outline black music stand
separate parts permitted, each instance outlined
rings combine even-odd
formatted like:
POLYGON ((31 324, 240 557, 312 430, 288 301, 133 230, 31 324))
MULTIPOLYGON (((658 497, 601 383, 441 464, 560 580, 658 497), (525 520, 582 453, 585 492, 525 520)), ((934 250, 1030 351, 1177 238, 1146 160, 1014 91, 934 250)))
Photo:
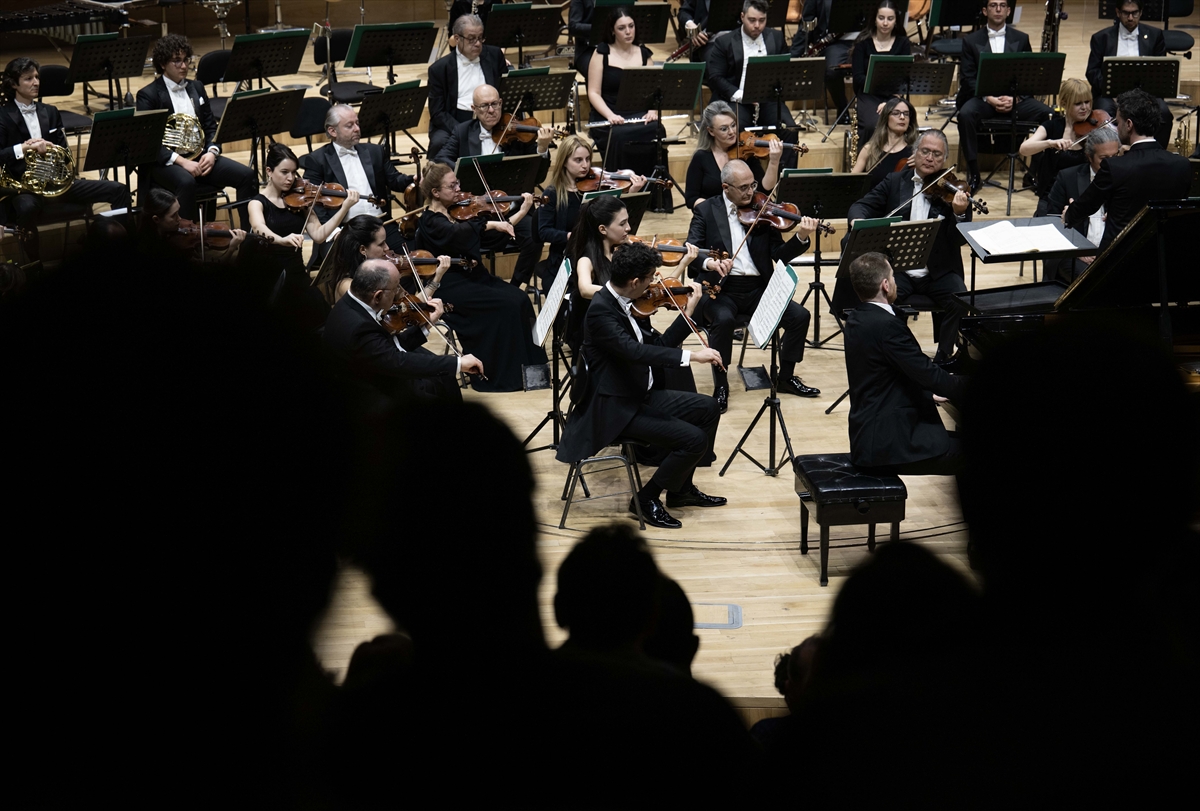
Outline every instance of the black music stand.
MULTIPOLYGON (((1141 22, 1162 22, 1164 18, 1163 10, 1165 5, 1164 0, 1143 0, 1141 22)), ((1098 0, 1097 11, 1097 19, 1112 21, 1116 20, 1116 12, 1123 4, 1123 0, 1098 0)))
POLYGON ((666 43, 667 29, 670 13, 670 4, 666 2, 633 2, 629 0, 596 0, 592 21, 595 31, 599 31, 600 26, 604 25, 613 8, 623 7, 628 10, 635 23, 638 41, 648 44, 666 43))
MULTIPOLYGON (((657 68, 650 66, 624 69, 619 93, 615 103, 618 110, 656 110, 661 123, 663 109, 693 110, 700 93, 705 67, 703 63, 675 63, 657 68)), ((669 167, 664 159, 663 138, 664 129, 661 125, 654 128, 655 153, 656 161, 653 176, 670 179, 674 187, 680 187, 670 173, 669 167)), ((655 186, 654 191, 654 212, 663 213, 669 211, 662 199, 663 193, 670 195, 670 190, 655 186)))
POLYGON ((953 81, 955 66, 949 63, 922 62, 916 64, 912 56, 876 55, 870 56, 864 93, 877 96, 901 95, 908 102, 911 95, 930 95, 945 96, 949 94, 953 81))
MULTIPOLYGON (((877 220, 860 221, 852 229, 848 240, 843 247, 836 278, 845 278, 849 276, 849 268, 854 259, 868 252, 879 252, 887 256, 895 274, 928 266, 928 259, 938 232, 944 221, 939 219, 916 221, 892 221, 890 217, 877 220)), ((829 415, 850 393, 849 388, 824 411, 829 415)))
MULTIPOLYGON (((1009 150, 1007 155, 1008 169, 1006 216, 1011 215, 1011 202, 1014 188, 1016 164, 1019 160, 1019 140, 1017 136, 1017 108, 1016 99, 1021 96, 1056 96, 1061 84, 1066 55, 1061 53, 1049 52, 1045 53, 980 53, 976 91, 977 97, 992 96, 1010 96, 1015 100, 1009 112, 1010 137, 1009 150)), ((988 180, 990 184, 999 188, 1000 184, 988 180)))
MULTIPOLYGON (((845 218, 851 206, 866 194, 869 180, 865 174, 841 173, 821 173, 817 174, 789 173, 779 181, 775 199, 781 202, 795 203, 802 214, 824 220, 845 218)), ((821 279, 821 236, 819 230, 813 239, 814 259, 814 278, 801 302, 802 307, 816 293, 813 311, 813 338, 805 343, 814 348, 822 348, 842 331, 841 319, 834 313, 838 328, 824 340, 820 338, 821 299, 833 311, 832 301, 821 279)))
POLYGON ((569 259, 564 258, 545 296, 533 329, 533 342, 542 347, 549 332, 552 336, 551 360, 548 365, 550 370, 552 394, 551 409, 527 437, 522 444, 525 448, 548 423, 552 426, 552 440, 550 444, 526 450, 531 453, 549 449, 557 449, 566 422, 560 404, 573 382, 569 375, 565 381, 560 377, 559 366, 560 360, 568 370, 570 366, 565 356, 565 341, 559 329, 559 312, 566 290, 569 277, 572 271, 569 259))
POLYGON ((573 96, 576 72, 572 70, 552 70, 544 67, 511 71, 497 80, 497 89, 503 102, 504 112, 529 114, 539 110, 557 110, 567 108, 573 96))
POLYGON ((991 253, 980 244, 974 232, 995 225, 995 221, 958 223, 957 228, 971 247, 971 281, 968 293, 958 294, 961 298, 969 296, 970 307, 974 309, 974 298, 976 290, 976 263, 979 259, 985 264, 1010 262, 1014 263, 1033 260, 1042 261, 1044 268, 1051 267, 1050 263, 1066 258, 1077 258, 1083 256, 1094 256, 1099 253, 1099 248, 1087 240, 1086 236, 1071 228, 1067 228, 1062 224, 1060 215, 1043 217, 1022 218, 1009 220, 1016 228, 1050 225, 1071 244, 1073 248, 1054 251, 991 253))
POLYGON ((1105 57, 1102 63, 1101 70, 1103 86, 1101 96, 1114 99, 1122 93, 1134 88, 1141 89, 1153 97, 1163 99, 1175 99, 1178 93, 1180 60, 1176 57, 1105 57))
MULTIPOLYGON (((83 84, 83 97, 86 113, 92 114, 89 102, 89 81, 106 80, 108 87, 107 98, 111 107, 124 108, 120 79, 141 76, 145 67, 146 57, 152 37, 122 37, 115 33, 109 34, 86 35, 78 37, 70 63, 69 77, 71 82, 83 84)), ((99 98, 103 94, 91 92, 99 98)))
POLYGON ((524 66, 524 50, 525 46, 550 45, 557 43, 560 32, 564 23, 561 6, 549 5, 534 7, 531 2, 494 5, 489 15, 486 35, 490 44, 503 48, 518 47, 518 66, 524 66))
POLYGON ((749 57, 743 90, 741 105, 749 99, 756 99, 761 104, 773 104, 776 108, 776 121, 782 122, 785 102, 818 98, 824 86, 824 60, 820 57, 792 59, 786 54, 749 57))
MULTIPOLYGON (((542 157, 537 155, 507 156, 498 153, 488 156, 461 156, 456 163, 455 174, 461 186, 462 191, 477 195, 485 195, 485 188, 479 176, 480 170, 486 179, 488 187, 493 190, 502 190, 511 195, 533 192, 542 157)), ((518 206, 514 202, 514 211, 518 206)))
POLYGON ((84 164, 84 171, 99 171, 114 169, 114 178, 119 179, 119 168, 124 167, 126 171, 126 185, 132 193, 131 172, 134 167, 155 163, 158 159, 170 110, 135 111, 129 108, 97 112, 93 120, 92 129, 93 140, 89 144, 84 164))
POLYGON ((396 83, 395 64, 423 64, 427 62, 438 33, 432 22, 412 22, 406 23, 362 24, 355 26, 343 66, 351 68, 387 66, 387 81, 390 86, 396 83))
POLYGON ((228 62, 223 77, 223 81, 239 83, 235 93, 245 84, 248 90, 254 80, 258 80, 258 89, 262 89, 264 80, 273 89, 279 89, 269 79, 273 76, 298 74, 310 34, 304 30, 286 30, 269 33, 241 35, 235 37, 228 62))
POLYGON ((257 175, 259 166, 257 148, 261 146, 264 177, 267 145, 267 136, 289 132, 294 125, 300 110, 305 91, 301 89, 276 91, 262 89, 234 94, 229 100, 218 126, 215 142, 219 144, 242 140, 251 140, 250 167, 257 175))
POLYGON ((400 130, 414 143, 420 154, 427 152, 408 130, 420 124, 428 96, 428 86, 422 86, 419 80, 390 85, 379 92, 365 93, 358 113, 362 137, 387 136, 390 153, 397 154, 395 131, 400 130))

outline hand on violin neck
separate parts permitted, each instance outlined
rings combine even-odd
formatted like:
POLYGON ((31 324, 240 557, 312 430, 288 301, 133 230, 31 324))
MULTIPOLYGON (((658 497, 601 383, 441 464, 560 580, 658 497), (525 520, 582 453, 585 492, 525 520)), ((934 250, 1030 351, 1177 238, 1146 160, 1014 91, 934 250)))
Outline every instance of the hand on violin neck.
POLYGON ((960 215, 966 212, 970 206, 970 199, 965 192, 958 190, 955 194, 952 204, 952 209, 956 215, 960 215))
POLYGON ((685 312, 690 319, 693 315, 695 310, 704 295, 703 287, 695 280, 687 282, 687 286, 693 291, 689 295, 688 301, 685 312))
POLYGON ((360 200, 360 194, 357 190, 351 189, 347 189, 346 196, 341 207, 348 211, 360 200))
POLYGON ((804 215, 797 226, 796 237, 801 240, 808 240, 817 229, 819 222, 815 219, 804 215))
POLYGON ((438 298, 432 298, 427 302, 434 308, 432 312, 428 313, 427 316, 431 325, 439 322, 444 313, 444 304, 442 300, 438 298))
POLYGON ((711 258, 705 261, 705 267, 718 273, 723 278, 727 276, 731 271, 733 266, 733 259, 722 259, 720 260, 711 258))
POLYGON ((537 153, 542 154, 547 153, 554 138, 554 131, 549 127, 543 126, 538 130, 537 145, 537 153))

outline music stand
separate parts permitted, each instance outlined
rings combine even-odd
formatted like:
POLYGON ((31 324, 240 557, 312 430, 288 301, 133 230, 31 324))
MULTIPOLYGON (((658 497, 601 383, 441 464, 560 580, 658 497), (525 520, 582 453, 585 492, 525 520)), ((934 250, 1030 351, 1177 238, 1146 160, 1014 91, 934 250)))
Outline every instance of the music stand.
POLYGON ((1177 57, 1163 56, 1165 57, 1104 57, 1101 68, 1103 86, 1101 96, 1114 99, 1122 93, 1135 88, 1141 89, 1155 98, 1175 98, 1178 94, 1180 62, 1177 57))
POLYGON ((748 58, 741 104, 748 99, 757 99, 759 104, 775 104, 777 125, 782 131, 783 111, 786 101, 796 101, 818 97, 824 81, 824 60, 820 57, 793 59, 787 54, 759 56, 748 58))
POLYGON ((562 16, 562 7, 554 5, 540 5, 535 8, 531 2, 494 5, 488 17, 487 36, 490 44, 505 48, 518 47, 518 66, 524 65, 524 47, 531 45, 551 45, 557 43, 559 34, 564 22, 562 16))
MULTIPOLYGON (((656 67, 650 66, 624 69, 620 89, 615 104, 618 110, 656 110, 661 121, 663 109, 693 110, 700 93, 705 67, 703 63, 674 63, 670 65, 656 67)), ((663 137, 665 130, 661 125, 654 128, 655 157, 657 162, 652 176, 669 178, 675 188, 680 186, 670 174, 669 167, 663 159, 663 137)), ((668 210, 662 200, 663 189, 656 186, 653 191, 655 204, 653 210, 663 214, 668 210)), ((671 195, 670 187, 664 193, 671 195)))
POLYGON ((558 373, 560 360, 570 369, 563 350, 564 340, 559 328, 559 311, 564 298, 571 270, 571 260, 564 258, 544 299, 533 328, 533 343, 543 347, 548 333, 552 333, 552 348, 550 365, 552 396, 551 409, 521 444, 526 447, 547 424, 552 425, 552 440, 550 444, 531 449, 526 452, 532 453, 547 449, 557 449, 566 420, 559 404, 573 383, 570 377, 564 382, 558 373))
MULTIPOLYGON (((146 57, 152 38, 147 36, 122 38, 116 33, 110 34, 85 35, 78 37, 70 62, 69 77, 71 82, 83 84, 83 97, 86 113, 92 114, 89 102, 89 81, 106 80, 108 85, 107 97, 111 107, 124 108, 120 79, 141 76, 145 67, 146 57)), ((103 94, 91 92, 99 98, 103 94)))
POLYGON ((666 43, 668 22, 670 15, 670 4, 666 2, 631 2, 631 0, 596 0, 592 19, 594 26, 598 27, 604 24, 613 8, 625 7, 634 21, 639 41, 648 44, 666 43))
POLYGON ((1009 113, 1010 139, 1008 158, 1008 175, 1006 217, 1011 215, 1011 204, 1019 145, 1017 134, 1017 99, 1021 96, 1056 96, 1061 84, 1066 55, 1061 53, 1048 52, 1044 53, 980 53, 976 91, 977 97, 992 96, 1011 96, 1014 101, 1009 113))
POLYGON ((515 113, 532 113, 539 110, 556 110, 568 108, 573 95, 576 72, 572 70, 552 70, 547 67, 511 71, 497 81, 497 89, 503 102, 505 112, 515 113))
MULTIPOLYGON (((1142 7, 1142 14, 1140 18, 1141 22, 1162 22, 1164 18, 1163 10, 1166 4, 1163 0, 1143 0, 1142 7)), ((1099 0, 1097 9, 1098 14, 1097 19, 1112 21, 1116 20, 1116 12, 1124 4, 1124 0, 1099 0)))
MULTIPOLYGON (((789 173, 778 182, 775 199, 782 202, 795 203, 803 215, 825 220, 846 218, 851 206, 866 194, 869 182, 868 175, 849 173, 789 173)), ((821 279, 821 235, 819 231, 814 235, 814 278, 801 302, 803 307, 811 296, 816 295, 813 310, 813 338, 805 343, 814 348, 822 348, 842 331, 841 320, 835 312, 838 328, 824 340, 820 339, 821 298, 829 309, 833 310, 832 301, 821 279)))
POLYGON ((409 22, 404 23, 362 24, 355 26, 343 65, 350 68, 387 66, 387 81, 390 86, 396 84, 395 64, 423 64, 427 62, 438 33, 432 22, 409 22))
POLYGON ((136 166, 152 164, 157 161, 162 144, 167 119, 172 111, 164 110, 136 111, 130 108, 100 111, 94 117, 92 127, 93 139, 89 144, 83 167, 84 171, 114 170, 114 178, 119 178, 119 168, 123 166, 126 171, 126 185, 132 193, 131 180, 131 171, 136 166))
MULTIPOLYGON (((881 218, 856 222, 842 251, 836 278, 849 277, 849 268, 854 259, 868 252, 879 252, 887 256, 895 274, 928 266, 928 259, 938 232, 944 220, 939 219, 912 221, 898 221, 893 218, 881 218)), ((829 415, 850 393, 848 388, 824 411, 829 415)))
POLYGON ((545 159, 538 155, 505 156, 500 153, 486 156, 463 156, 458 159, 455 166, 455 174, 461 185, 462 191, 481 196, 486 193, 483 183, 475 166, 476 164, 492 190, 505 190, 510 196, 533 191, 536 184, 536 177, 541 167, 540 162, 545 159))
POLYGON ((414 143, 421 154, 427 152, 408 130, 420 124, 428 96, 428 86, 422 86, 420 80, 390 85, 379 92, 370 92, 365 94, 359 110, 361 137, 387 136, 391 154, 397 152, 395 133, 399 129, 414 143))
POLYGON ((298 74, 310 36, 306 30, 287 30, 277 32, 243 35, 235 36, 228 63, 223 76, 223 81, 238 82, 235 93, 242 88, 243 82, 249 90, 254 79, 258 80, 258 89, 262 89, 264 80, 273 89, 279 89, 269 79, 274 76, 298 74))
POLYGON ((229 100, 218 126, 215 142, 219 144, 242 140, 251 140, 250 168, 258 175, 258 155, 256 149, 261 144, 263 166, 265 171, 267 136, 289 131, 294 125, 300 110, 305 91, 301 89, 274 91, 263 89, 235 93, 229 100))
MULTIPOLYGON (((981 260, 986 264, 1035 260, 1044 262, 1043 267, 1050 267, 1049 263, 1061 259, 1098 255, 1099 249, 1073 228, 1065 228, 1059 216, 1047 216, 1013 219, 1009 221, 1018 228, 1050 225, 1071 244, 1073 248, 1056 251, 989 253, 974 236, 975 231, 995 225, 996 221, 982 221, 957 224, 957 228, 971 247, 971 281, 969 290, 969 305, 974 309, 976 285, 976 260, 981 260)), ((968 296, 964 292, 960 297, 968 296)))

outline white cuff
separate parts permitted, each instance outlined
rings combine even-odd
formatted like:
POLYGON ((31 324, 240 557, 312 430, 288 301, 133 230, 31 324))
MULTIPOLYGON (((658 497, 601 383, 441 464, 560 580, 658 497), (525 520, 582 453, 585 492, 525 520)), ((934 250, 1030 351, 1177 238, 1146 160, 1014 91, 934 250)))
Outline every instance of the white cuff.
POLYGON ((686 367, 690 364, 691 360, 691 350, 682 350, 682 360, 680 366, 686 367))
POLYGON ((174 165, 177 160, 181 157, 178 153, 172 152, 172 153, 166 164, 168 166, 174 165))
POLYGON ((19 143, 13 146, 13 150, 15 158, 19 160, 24 158, 24 151, 23 144, 19 143))

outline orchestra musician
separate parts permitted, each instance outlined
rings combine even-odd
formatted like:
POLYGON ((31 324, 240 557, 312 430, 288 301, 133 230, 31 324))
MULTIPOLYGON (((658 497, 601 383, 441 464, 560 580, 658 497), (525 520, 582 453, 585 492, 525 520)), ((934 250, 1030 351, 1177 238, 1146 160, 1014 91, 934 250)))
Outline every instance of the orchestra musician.
POLYGON ((1050 116, 1052 110, 1034 97, 979 96, 975 93, 980 53, 1030 53, 1032 49, 1028 35, 1005 24, 1010 8, 1007 0, 987 0, 983 10, 987 24, 963 38, 963 52, 959 70, 960 84, 957 100, 958 114, 959 143, 968 165, 968 182, 973 194, 982 184, 978 160, 978 132, 983 120, 987 118, 1008 116, 1015 103, 1018 119, 1041 122, 1050 116))
MULTIPOLYGON (((1100 96, 1104 84, 1102 71, 1104 57, 1161 57, 1167 55, 1164 34, 1159 28, 1141 23, 1143 0, 1124 0, 1116 10, 1115 24, 1092 34, 1085 77, 1090 84, 1096 109, 1104 110, 1111 117, 1115 117, 1116 106, 1112 98, 1100 96)), ((1156 139, 1164 149, 1168 147, 1172 124, 1171 112, 1163 99, 1156 99, 1160 116, 1160 126, 1154 134, 1156 139)))
MULTIPOLYGON (((391 163, 383 146, 361 141, 361 130, 357 112, 349 105, 335 104, 330 107, 325 120, 326 135, 332 141, 304 158, 305 180, 314 183, 336 183, 359 193, 360 199, 348 212, 346 218, 367 215, 390 220, 390 192, 404 192, 413 182, 413 178, 398 171, 391 163), (368 200, 361 199, 367 196, 388 201, 386 209, 368 200)), ((395 222, 388 222, 387 227, 387 243, 395 252, 403 251, 405 240, 395 222)), ((335 210, 317 206, 316 212, 318 219, 327 220, 333 216, 335 210)))
POLYGON ((918 133, 916 118, 911 106, 904 98, 894 97, 885 102, 879 118, 887 123, 884 127, 877 126, 861 151, 851 172, 870 174, 869 190, 874 188, 890 174, 913 164, 913 146, 918 133))
POLYGON ((452 29, 457 40, 455 50, 431 64, 428 71, 429 143, 428 154, 437 155, 453 133, 457 125, 473 118, 472 97, 474 90, 482 84, 496 86, 500 77, 507 72, 508 64, 500 47, 485 44, 484 24, 478 15, 466 14, 456 18, 452 29))
MULTIPOLYGON (((693 261, 690 268, 692 278, 722 286, 719 296, 705 304, 704 311, 711 346, 719 352, 725 367, 731 362, 733 325, 737 315, 753 313, 774 270, 775 261, 788 262, 808 249, 818 221, 808 217, 802 218, 793 237, 785 242, 779 231, 764 223, 754 227, 747 239, 745 226, 738 220, 738 210, 749 205, 757 187, 753 174, 744 161, 734 160, 727 163, 721 173, 722 194, 709 198, 695 207, 688 235, 688 243, 703 249, 717 249, 727 252, 731 258, 720 260, 710 257, 693 261)), ((793 300, 787 306, 780 322, 785 331, 780 352, 778 392, 805 397, 817 397, 821 391, 805 385, 795 374, 795 367, 801 361, 811 313, 793 300)), ((714 397, 722 414, 727 410, 729 391, 726 372, 714 365, 714 397)))
POLYGON ((882 107, 887 100, 886 96, 870 95, 864 92, 871 55, 903 56, 911 54, 911 43, 900 27, 902 23, 897 0, 880 0, 874 13, 856 39, 851 49, 852 76, 857 112, 860 139, 865 140, 870 137, 877 125, 882 107))
MULTIPOLYGON (((1084 141, 1083 148, 1086 163, 1067 168, 1059 172, 1048 195, 1040 200, 1035 216, 1053 216, 1058 214, 1074 199, 1080 198, 1093 181, 1104 160, 1116 158, 1120 153, 1120 140, 1115 128, 1101 127, 1092 131, 1084 141)), ((1074 228, 1094 245, 1100 246, 1105 229, 1106 209, 1102 206, 1084 219, 1075 224, 1074 228)), ((1093 256, 1062 259, 1057 264, 1057 276, 1069 283, 1094 260, 1093 256)), ((1046 280, 1050 280, 1053 276, 1047 269, 1046 280)))
POLYGON ((892 212, 908 221, 943 218, 930 254, 928 267, 904 272, 896 280, 900 304, 914 293, 929 297, 942 311, 936 361, 949 361, 955 350, 961 313, 953 294, 966 291, 961 248, 966 241, 957 228, 958 223, 971 221, 972 216, 969 198, 963 191, 957 192, 950 204, 921 193, 927 179, 937 178, 946 166, 949 150, 945 135, 938 129, 922 131, 916 142, 914 171, 893 172, 850 208, 847 217, 851 224, 855 219, 883 217, 892 212))
POLYGON ((804 5, 801 24, 793 38, 790 50, 791 58, 804 57, 809 47, 832 34, 833 40, 824 46, 820 54, 825 60, 825 87, 839 112, 848 106, 841 66, 850 62, 849 51, 859 32, 829 32, 830 16, 833 0, 808 0, 804 5))
POLYGON ((711 41, 715 38, 716 34, 708 32, 707 28, 710 6, 710 0, 682 0, 678 12, 678 20, 683 25, 685 36, 695 40, 696 44, 690 53, 689 57, 692 62, 699 62, 706 61, 711 41))
POLYGON ((1092 115, 1092 96, 1088 84, 1081 79, 1069 78, 1062 82, 1058 96, 1058 104, 1063 110, 1062 116, 1056 113, 1036 129, 1019 147, 1020 155, 1027 157, 1042 155, 1037 170, 1037 194, 1044 198, 1053 187, 1057 174, 1068 168, 1080 166, 1085 163, 1082 140, 1076 136, 1075 126, 1091 127, 1087 122, 1092 115))
POLYGON ((589 61, 593 50, 591 43, 591 34, 595 8, 595 0, 571 0, 568 17, 568 33, 573 38, 575 46, 575 56, 574 67, 580 73, 587 75, 589 61))
POLYGON ((134 242, 135 251, 144 256, 169 263, 200 261, 210 264, 229 264, 237 258, 246 236, 245 230, 231 228, 229 244, 221 249, 201 248, 200 238, 186 238, 183 233, 184 226, 180 203, 175 195, 163 188, 153 188, 145 194, 139 213, 137 231, 134 242))
MULTIPOLYGON (((341 299, 348 291, 356 270, 366 259, 382 259, 388 257, 387 233, 382 220, 370 215, 360 215, 346 219, 331 247, 331 255, 328 261, 332 263, 333 279, 329 299, 334 302, 341 299)), ((449 266, 439 264, 434 271, 433 278, 418 285, 416 280, 407 274, 401 277, 402 286, 409 294, 422 292, 431 296, 437 291, 449 266)), ((427 268, 422 271, 423 275, 429 272, 427 268)))
MULTIPOLYGON (((70 150, 58 108, 38 102, 40 83, 40 64, 29 57, 19 57, 6 64, 0 86, 3 103, 0 107, 0 166, 12 179, 19 181, 25 171, 26 154, 30 151, 45 155, 50 145, 70 150)), ((6 197, 0 202, 9 222, 17 228, 19 238, 28 256, 35 261, 40 259, 40 240, 37 228, 37 221, 50 200, 31 192, 23 191, 6 197)), ((129 209, 131 199, 127 186, 114 181, 76 178, 67 191, 53 200, 86 205, 101 202, 108 203, 112 209, 129 209)))
MULTIPOLYGON (((580 374, 575 383, 583 389, 563 434, 556 458, 570 464, 589 457, 619 438, 643 442, 669 451, 652 476, 630 502, 631 514, 639 506, 647 524, 661 528, 678 528, 682 526, 666 509, 723 506, 727 499, 703 494, 693 482, 695 468, 711 450, 721 415, 715 403, 708 395, 665 389, 663 368, 687 366, 692 363, 719 363, 719 354, 713 349, 682 350, 678 348, 691 328, 681 314, 661 337, 648 332, 648 320, 631 313, 631 301, 645 294, 661 261, 659 252, 645 244, 637 243, 619 247, 612 255, 609 279, 594 296, 586 320, 580 374), (660 499, 664 490, 668 493, 665 507, 660 499)), ((684 311, 691 315, 701 294, 693 289, 684 311)))
MULTIPOLYGON (((697 147, 687 169, 685 199, 687 207, 691 209, 708 198, 721 194, 721 171, 730 159, 728 151, 738 143, 739 135, 736 115, 727 103, 722 101, 713 101, 704 110, 697 139, 697 147)), ((783 151, 782 141, 770 138, 768 164, 765 171, 760 160, 753 158, 746 161, 762 191, 769 194, 778 182, 780 164, 783 151)))
MULTIPOLYGON (((248 200, 258 192, 257 178, 249 167, 222 156, 220 147, 214 143, 217 126, 204 86, 197 80, 187 78, 193 51, 187 37, 172 34, 161 38, 154 44, 151 57, 158 78, 137 92, 136 110, 166 110, 196 119, 203 134, 203 152, 193 161, 165 146, 161 147, 157 161, 138 170, 146 170, 150 181, 173 192, 179 200, 183 217, 193 220, 199 219, 195 198, 197 186, 220 189, 235 188, 237 201, 248 200)), ((248 215, 242 207, 240 215, 243 228, 249 228, 248 215)))

